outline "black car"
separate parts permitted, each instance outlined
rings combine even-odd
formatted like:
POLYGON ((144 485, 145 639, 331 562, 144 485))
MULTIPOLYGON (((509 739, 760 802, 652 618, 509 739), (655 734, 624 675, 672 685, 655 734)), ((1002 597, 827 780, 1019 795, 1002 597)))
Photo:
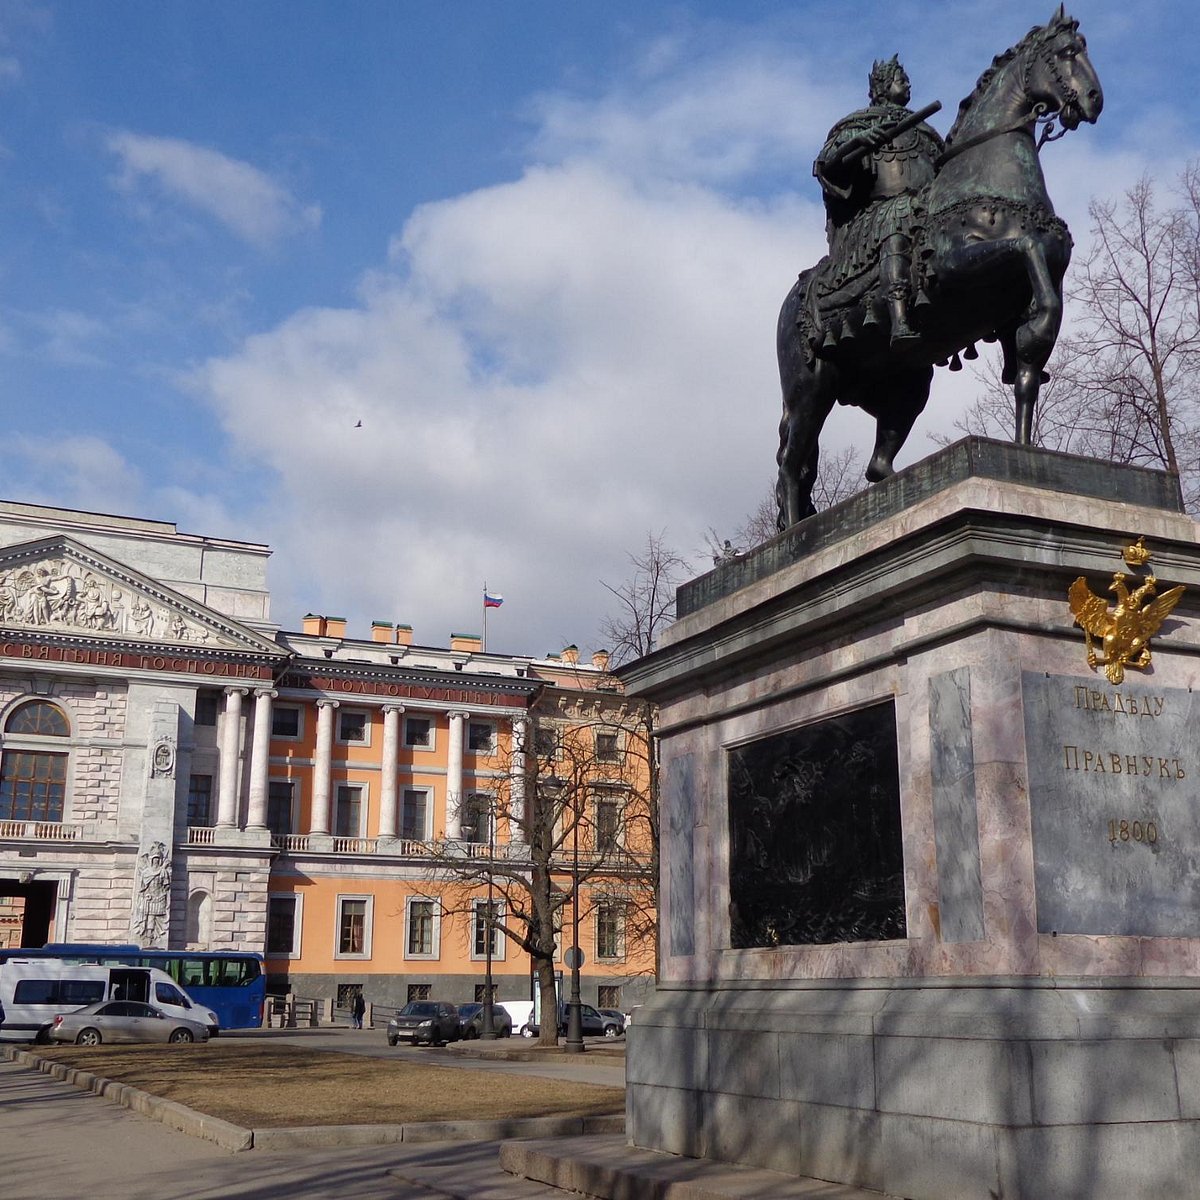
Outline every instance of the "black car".
MULTIPOLYGON (((483 1003, 472 1003, 458 1005, 460 1039, 464 1040, 477 1039, 482 1035, 483 1003)), ((497 1037, 508 1038, 512 1033, 512 1020, 510 1015, 497 1004, 493 1004, 493 1028, 497 1037)))
MULTIPOLYGON (((580 1004, 580 1012, 582 1036, 603 1036, 607 1038, 616 1038, 624 1034, 624 1026, 614 1018, 604 1016, 595 1008, 586 1004, 580 1004)), ((565 1036, 567 1032, 570 1006, 564 1003, 559 1008, 559 1034, 565 1036)), ((524 1036, 531 1038, 539 1036, 540 1026, 530 1021, 523 1029, 524 1036)))
POLYGON ((394 1046, 401 1040, 411 1041, 415 1045, 425 1041, 432 1046, 459 1040, 459 1013, 454 1005, 445 1002, 427 1001, 411 1001, 389 1020, 387 1031, 388 1045, 394 1046))

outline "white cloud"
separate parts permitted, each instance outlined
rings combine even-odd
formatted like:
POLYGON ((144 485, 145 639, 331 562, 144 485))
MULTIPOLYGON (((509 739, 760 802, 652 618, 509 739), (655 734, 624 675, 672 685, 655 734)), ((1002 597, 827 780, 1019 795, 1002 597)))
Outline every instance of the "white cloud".
POLYGON ((116 449, 104 440, 93 436, 43 437, 14 434, 0 442, 0 458, 8 496, 26 502, 96 511, 134 514, 144 510, 140 475, 116 449))
MULTIPOLYGON (((364 279, 356 306, 304 310, 197 372, 194 385, 215 408, 239 452, 273 472, 279 487, 260 534, 278 548, 272 573, 282 614, 325 609, 350 615, 361 635, 372 617, 409 621, 427 643, 478 626, 482 580, 505 592, 506 605, 488 627, 494 649, 544 651, 573 640, 585 646, 609 603, 597 580, 620 581, 647 530, 661 531, 686 553, 697 549, 709 525, 727 535, 758 502, 773 478, 779 405, 774 343, 778 307, 797 273, 824 252, 824 213, 808 172, 815 135, 842 111, 846 94, 818 91, 795 64, 756 50, 661 76, 676 51, 660 45, 654 65, 593 103, 553 96, 538 100, 537 164, 513 181, 424 206, 412 214, 394 240, 389 263, 364 279), (784 167, 790 175, 773 200, 739 198, 784 167)), ((948 431, 977 388, 972 373, 938 373, 932 400, 900 462, 924 456, 931 429, 948 431)), ((1077 182, 1136 177, 1135 159, 1084 145, 1086 130, 1046 149, 1077 182)), ((830 420, 825 445, 871 447, 873 424, 860 412, 839 409, 830 420)), ((1086 234, 1086 200, 1068 213, 1079 237, 1086 234)))
POLYGON ((284 236, 316 228, 321 222, 320 206, 305 205, 267 174, 252 165, 180 139, 142 135, 127 131, 112 131, 105 137, 106 148, 119 158, 121 169, 113 182, 117 189, 141 200, 147 187, 185 204, 221 222, 244 241, 261 247, 272 243, 284 236))

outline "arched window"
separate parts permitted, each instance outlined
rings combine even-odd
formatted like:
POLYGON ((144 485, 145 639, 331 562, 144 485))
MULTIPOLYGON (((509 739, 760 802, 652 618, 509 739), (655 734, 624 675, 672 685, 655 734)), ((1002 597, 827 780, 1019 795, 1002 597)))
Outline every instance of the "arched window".
POLYGON ((70 737, 70 725, 62 710, 50 702, 38 700, 23 705, 13 711, 5 722, 3 751, 0 755, 0 820, 61 822, 65 804, 68 753, 41 747, 49 739, 70 737))

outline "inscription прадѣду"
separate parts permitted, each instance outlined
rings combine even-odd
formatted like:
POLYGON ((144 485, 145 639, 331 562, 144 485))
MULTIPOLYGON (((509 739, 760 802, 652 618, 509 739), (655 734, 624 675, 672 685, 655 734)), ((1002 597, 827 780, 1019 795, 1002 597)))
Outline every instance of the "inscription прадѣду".
POLYGON ((1200 736, 1200 701, 1185 689, 1096 687, 1095 681, 1025 672, 1022 682, 1039 931, 1101 935, 1200 936, 1200 878, 1192 866, 1200 844, 1200 813, 1192 786, 1192 752, 1200 736))

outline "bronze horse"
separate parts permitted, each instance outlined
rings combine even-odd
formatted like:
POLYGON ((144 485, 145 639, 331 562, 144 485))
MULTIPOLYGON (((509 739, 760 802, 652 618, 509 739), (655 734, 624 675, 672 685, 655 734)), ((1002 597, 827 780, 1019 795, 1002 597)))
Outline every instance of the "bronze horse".
POLYGON ((1034 408, 1062 318, 1062 282, 1073 246, 1066 224, 1054 213, 1038 158, 1056 117, 1066 131, 1097 120, 1103 105, 1102 89, 1075 21, 1060 10, 993 61, 959 109, 934 178, 919 197, 925 219, 913 248, 913 294, 920 297, 914 313, 919 339, 913 344, 891 347, 878 293, 852 297, 838 309, 819 308, 812 282, 820 267, 803 272, 783 303, 778 326, 778 357, 783 396, 777 492, 781 530, 815 512, 810 496, 817 476, 820 432, 835 402, 861 407, 875 418, 878 432, 865 478, 874 483, 894 473, 894 459, 928 400, 934 365, 974 356, 974 342, 999 340, 1003 354, 1003 379, 1014 387, 1017 443, 1030 443, 1034 408), (1040 142, 1034 140, 1038 124, 1045 126, 1040 142))

